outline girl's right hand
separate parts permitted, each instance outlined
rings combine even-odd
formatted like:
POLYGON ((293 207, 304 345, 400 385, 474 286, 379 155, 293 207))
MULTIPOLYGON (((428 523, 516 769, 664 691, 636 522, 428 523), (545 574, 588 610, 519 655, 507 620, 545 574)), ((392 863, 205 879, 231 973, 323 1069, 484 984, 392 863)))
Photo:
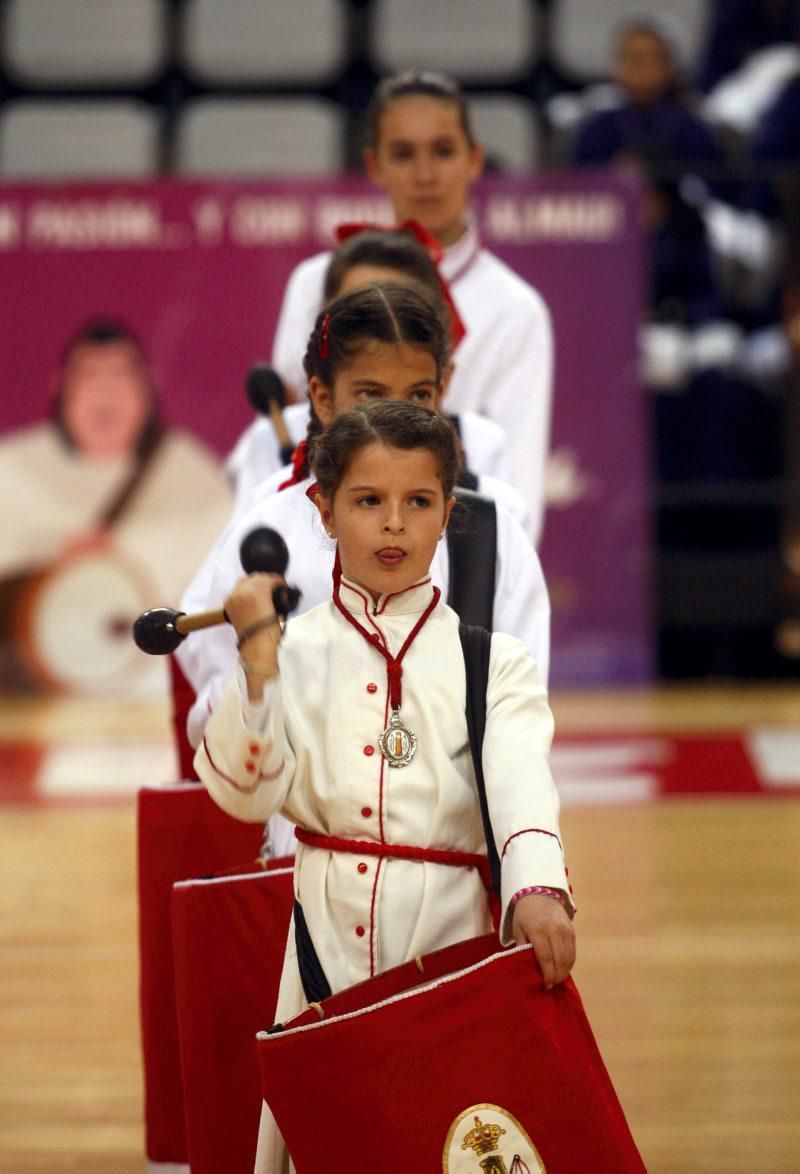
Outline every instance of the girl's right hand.
POLYGON ((226 599, 224 605, 226 613, 236 632, 241 664, 245 671, 250 699, 256 701, 261 699, 264 682, 278 673, 277 650, 281 635, 281 627, 273 605, 272 590, 285 582, 279 574, 253 573, 240 581, 226 599))

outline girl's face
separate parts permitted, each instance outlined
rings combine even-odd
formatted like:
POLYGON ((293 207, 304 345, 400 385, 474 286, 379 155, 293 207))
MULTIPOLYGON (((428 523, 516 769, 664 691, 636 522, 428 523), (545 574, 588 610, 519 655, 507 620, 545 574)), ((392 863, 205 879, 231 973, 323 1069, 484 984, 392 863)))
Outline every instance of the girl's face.
POLYGON ((374 442, 357 451, 331 502, 321 496, 317 503, 323 525, 337 541, 343 574, 366 590, 376 603, 382 594, 401 592, 426 577, 438 542, 444 533, 454 500, 444 496, 438 460, 427 448, 401 449, 374 442))
POLYGON ((466 226, 465 214, 470 187, 482 172, 483 152, 477 145, 471 146, 460 122, 457 104, 446 99, 414 94, 392 99, 379 119, 377 147, 364 153, 365 165, 372 180, 389 194, 398 221, 413 219, 422 224, 444 245, 452 244, 461 236, 466 226))
POLYGON ((309 393, 320 421, 326 427, 341 413, 369 399, 382 398, 404 400, 438 411, 443 387, 437 379, 436 364, 432 355, 422 345, 365 341, 358 351, 340 366, 330 388, 313 375, 309 382, 309 393))

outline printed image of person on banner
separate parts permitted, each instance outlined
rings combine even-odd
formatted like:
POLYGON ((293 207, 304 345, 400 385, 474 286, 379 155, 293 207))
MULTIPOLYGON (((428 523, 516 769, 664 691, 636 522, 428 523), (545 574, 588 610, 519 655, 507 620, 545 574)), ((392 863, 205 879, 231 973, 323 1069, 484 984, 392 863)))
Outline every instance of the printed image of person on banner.
POLYGON ((141 342, 125 322, 105 316, 83 323, 69 340, 53 380, 51 418, 0 437, 0 491, 16 508, 4 510, 0 527, 0 688, 25 691, 45 689, 79 693, 111 692, 123 696, 163 692, 167 681, 133 645, 130 625, 142 609, 180 593, 230 510, 230 493, 218 458, 190 435, 164 424, 148 360, 141 342))

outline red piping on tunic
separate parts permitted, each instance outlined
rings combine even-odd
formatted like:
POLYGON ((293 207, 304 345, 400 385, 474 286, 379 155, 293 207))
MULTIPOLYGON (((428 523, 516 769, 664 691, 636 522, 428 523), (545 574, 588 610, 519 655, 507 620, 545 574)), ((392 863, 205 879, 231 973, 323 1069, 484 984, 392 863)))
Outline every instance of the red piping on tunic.
POLYGON ((503 847, 501 854, 501 859, 504 858, 506 851, 513 840, 519 836, 526 834, 533 833, 546 835, 555 839, 559 846, 563 850, 559 837, 554 832, 539 828, 523 829, 513 834, 508 838, 503 847))
POLYGON ((268 774, 259 773, 258 777, 251 786, 242 786, 220 769, 214 761, 208 745, 207 739, 204 737, 203 742, 203 746, 210 764, 219 777, 228 783, 241 793, 246 794, 252 794, 261 783, 274 781, 282 772, 284 768, 284 761, 282 760, 279 766, 275 771, 268 774))

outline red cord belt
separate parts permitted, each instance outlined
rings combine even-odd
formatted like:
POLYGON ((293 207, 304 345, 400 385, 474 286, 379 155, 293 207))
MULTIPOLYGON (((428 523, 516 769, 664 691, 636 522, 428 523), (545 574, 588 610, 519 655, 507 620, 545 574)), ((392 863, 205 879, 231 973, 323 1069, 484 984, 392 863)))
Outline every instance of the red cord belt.
POLYGON ((369 841, 364 841, 315 833, 296 825, 295 834, 298 841, 309 846, 321 848, 335 852, 344 852, 381 858, 390 858, 460 867, 471 867, 477 870, 488 895, 493 918, 496 923, 499 913, 499 904, 493 889, 488 858, 481 854, 369 841))

